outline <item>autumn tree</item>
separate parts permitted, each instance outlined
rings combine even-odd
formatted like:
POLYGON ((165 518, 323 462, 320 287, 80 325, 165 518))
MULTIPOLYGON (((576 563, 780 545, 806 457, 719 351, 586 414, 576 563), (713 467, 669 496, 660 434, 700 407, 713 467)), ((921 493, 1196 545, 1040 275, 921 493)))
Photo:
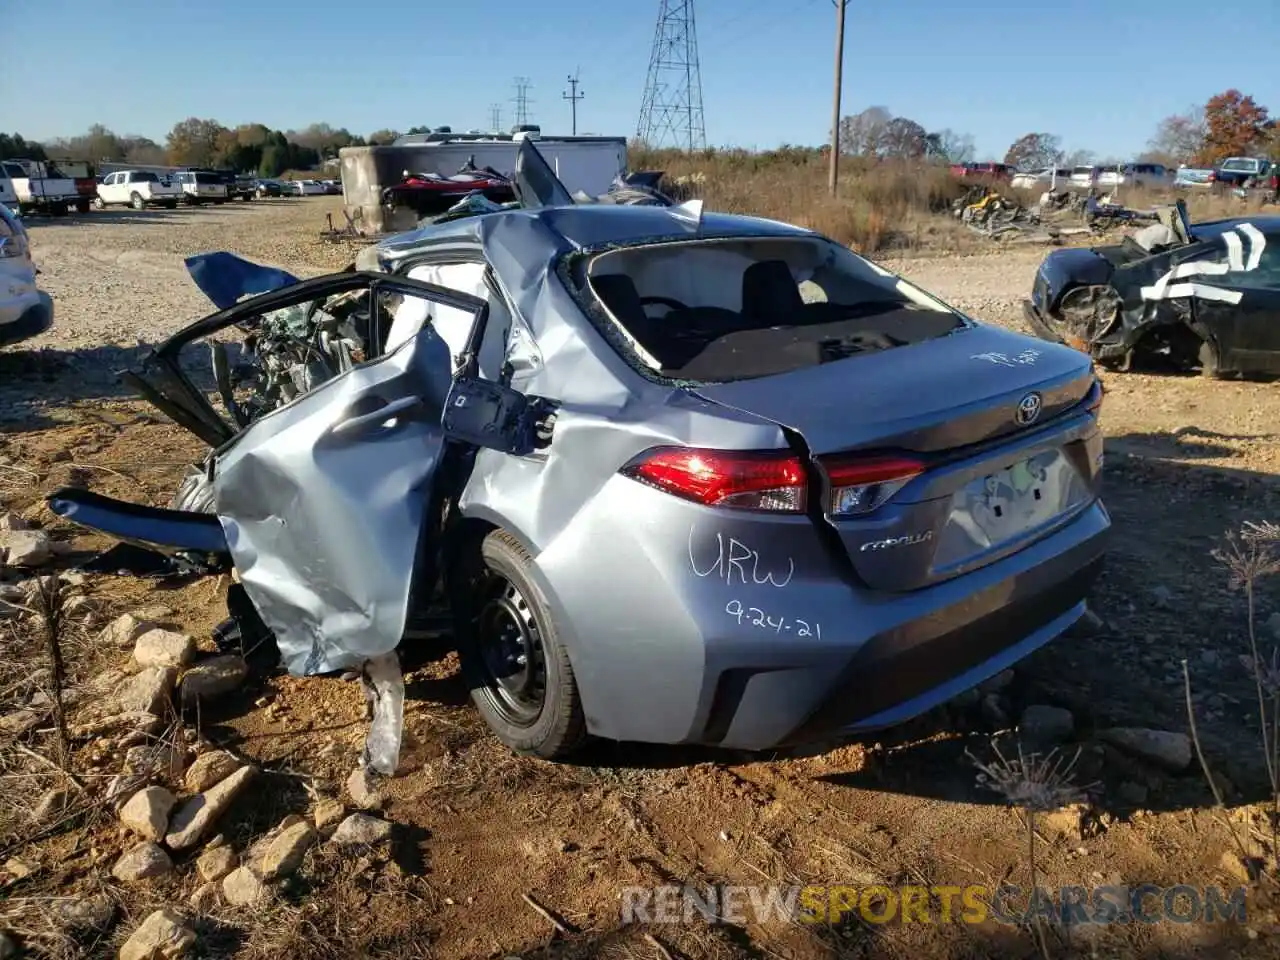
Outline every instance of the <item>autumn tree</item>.
POLYGON ((1215 164, 1230 156, 1248 154, 1268 139, 1268 109, 1256 103, 1253 97, 1242 94, 1239 90, 1233 88, 1211 98, 1204 106, 1204 142, 1197 155, 1198 162, 1208 165, 1215 164))
POLYGON ((400 135, 397 131, 389 129, 382 129, 370 134, 368 140, 369 145, 388 145, 394 142, 400 135))
POLYGON ((1147 156, 1169 166, 1191 163, 1204 147, 1206 132, 1204 108, 1196 106, 1189 109, 1183 113, 1170 115, 1160 121, 1153 136, 1148 142, 1147 156))
POLYGON ((176 124, 169 133, 167 140, 167 152, 170 163, 185 166, 212 166, 219 160, 219 146, 224 144, 225 128, 216 120, 191 117, 176 124))
POLYGON ((1020 170, 1038 170, 1059 164, 1063 155, 1060 138, 1050 133, 1032 132, 1022 136, 1009 147, 1004 158, 1004 162, 1020 170))

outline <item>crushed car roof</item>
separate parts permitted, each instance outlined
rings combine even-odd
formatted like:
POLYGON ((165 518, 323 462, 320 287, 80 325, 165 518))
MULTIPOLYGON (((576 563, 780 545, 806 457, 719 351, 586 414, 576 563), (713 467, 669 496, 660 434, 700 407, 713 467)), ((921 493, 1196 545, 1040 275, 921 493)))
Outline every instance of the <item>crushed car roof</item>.
POLYGON ((540 208, 535 210, 510 209, 430 225, 383 240, 377 247, 380 259, 393 261, 435 244, 450 241, 472 242, 487 246, 496 237, 514 229, 529 239, 540 234, 548 245, 562 249, 592 247, 604 244, 655 241, 685 237, 726 238, 811 236, 813 231, 797 226, 767 219, 734 214, 704 213, 697 222, 681 207, 634 206, 586 204, 540 208), (545 228, 545 232, 525 229, 531 222, 545 228))

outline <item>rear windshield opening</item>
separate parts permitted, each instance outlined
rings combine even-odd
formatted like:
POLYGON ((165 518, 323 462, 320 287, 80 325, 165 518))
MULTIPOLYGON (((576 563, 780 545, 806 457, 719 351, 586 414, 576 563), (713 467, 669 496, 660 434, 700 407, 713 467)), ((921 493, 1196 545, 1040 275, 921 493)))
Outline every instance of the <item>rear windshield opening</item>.
POLYGON ((198 184, 219 184, 223 181, 219 175, 211 173, 196 173, 193 180, 198 184))
POLYGON ((665 376, 689 381, 724 382, 778 374, 940 337, 966 325, 963 318, 942 303, 829 240, 806 238, 670 242, 616 249, 596 255, 587 266, 588 286, 645 364, 665 376))

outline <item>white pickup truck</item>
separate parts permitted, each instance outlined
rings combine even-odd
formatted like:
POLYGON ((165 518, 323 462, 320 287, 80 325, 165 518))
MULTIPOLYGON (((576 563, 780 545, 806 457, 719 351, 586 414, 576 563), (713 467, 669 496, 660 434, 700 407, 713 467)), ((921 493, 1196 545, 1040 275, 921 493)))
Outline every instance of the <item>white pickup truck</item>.
POLYGON ((39 161, 20 159, 12 159, 3 162, 4 173, 11 179, 20 212, 24 214, 35 211, 57 215, 65 215, 72 206, 87 211, 89 199, 82 197, 75 178, 64 176, 54 165, 39 161))
POLYGON ((128 205, 137 211, 149 206, 162 206, 172 209, 176 207, 182 194, 178 186, 164 183, 155 172, 141 170, 126 170, 108 174, 98 186, 94 204, 97 209, 102 209, 109 205, 128 205))

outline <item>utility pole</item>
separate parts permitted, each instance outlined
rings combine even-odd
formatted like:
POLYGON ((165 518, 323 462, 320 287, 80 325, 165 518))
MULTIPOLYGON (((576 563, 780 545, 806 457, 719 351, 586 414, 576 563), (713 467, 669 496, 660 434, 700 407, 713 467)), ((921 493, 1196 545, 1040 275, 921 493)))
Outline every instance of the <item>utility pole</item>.
POLYGON ((490 105, 490 132, 497 132, 501 130, 501 121, 502 107, 500 103, 494 103, 490 105))
POLYGON ((516 89, 516 95, 514 99, 516 106, 516 118, 515 122, 517 126, 524 126, 529 124, 528 108, 530 103, 528 92, 532 82, 526 77, 516 77, 514 81, 516 89))
POLYGON ((571 92, 562 94, 562 98, 571 101, 572 121, 572 135, 577 136, 577 124, 576 120, 577 106, 577 102, 585 97, 585 93, 579 93, 577 89, 579 80, 576 74, 568 77, 567 81, 570 86, 571 92))
POLYGON ((836 50, 834 76, 834 93, 832 117, 831 150, 829 172, 829 190, 832 196, 837 195, 839 170, 841 102, 845 22, 845 13, 849 0, 833 0, 837 13, 836 38, 836 50))

